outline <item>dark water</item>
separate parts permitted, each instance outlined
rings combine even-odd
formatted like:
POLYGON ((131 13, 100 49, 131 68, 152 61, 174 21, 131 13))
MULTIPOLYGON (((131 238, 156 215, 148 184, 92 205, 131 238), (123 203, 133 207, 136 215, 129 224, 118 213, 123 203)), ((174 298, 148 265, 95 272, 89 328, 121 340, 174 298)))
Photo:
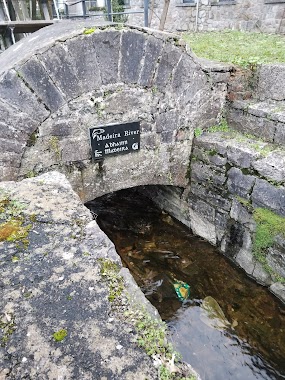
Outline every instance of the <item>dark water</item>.
POLYGON ((119 254, 148 298, 158 310, 161 316, 168 324, 172 334, 173 344, 182 355, 184 360, 190 363, 200 374, 203 380, 220 380, 285 379, 285 307, 262 286, 257 285, 206 242, 192 234, 188 229, 153 205, 151 201, 144 197, 136 190, 125 190, 99 198, 87 205, 98 215, 97 222, 114 243, 119 254), (172 284, 177 280, 184 281, 190 285, 190 298, 183 302, 179 301, 172 284), (209 297, 218 307, 218 317, 206 311, 204 305, 209 297))

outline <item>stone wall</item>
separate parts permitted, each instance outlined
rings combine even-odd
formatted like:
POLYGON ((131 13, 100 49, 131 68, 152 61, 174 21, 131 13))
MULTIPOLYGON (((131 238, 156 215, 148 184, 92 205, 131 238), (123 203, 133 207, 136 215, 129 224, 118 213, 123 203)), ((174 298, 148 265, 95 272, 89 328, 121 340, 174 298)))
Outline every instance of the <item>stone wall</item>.
MULTIPOLYGON (((274 33, 285 33, 284 0, 230 0, 226 1, 202 0, 199 3, 199 9, 197 27, 198 31, 205 31, 230 29, 274 33)), ((193 31, 196 27, 196 6, 195 1, 189 3, 183 3, 182 0, 171 0, 165 27, 165 30, 172 31, 193 31)), ((152 19, 151 20, 151 28, 158 28, 164 2, 163 0, 157 0, 152 19)), ((130 15, 128 22, 135 25, 143 25, 143 15, 130 15)), ((131 0, 131 8, 135 10, 142 10, 143 0, 131 0)))
POLYGON ((145 190, 160 206, 193 230, 195 234, 204 238, 218 247, 220 251, 259 282, 270 287, 272 292, 285 302, 285 287, 279 282, 281 277, 285 278, 285 239, 283 235, 275 235, 272 247, 267 250, 265 262, 253 254, 256 229, 254 215, 255 209, 267 209, 272 211, 277 215, 285 217, 285 149, 262 141, 250 138, 233 130, 229 132, 205 132, 194 140, 191 165, 189 169, 190 185, 184 189, 180 189, 168 187, 153 187, 145 190))

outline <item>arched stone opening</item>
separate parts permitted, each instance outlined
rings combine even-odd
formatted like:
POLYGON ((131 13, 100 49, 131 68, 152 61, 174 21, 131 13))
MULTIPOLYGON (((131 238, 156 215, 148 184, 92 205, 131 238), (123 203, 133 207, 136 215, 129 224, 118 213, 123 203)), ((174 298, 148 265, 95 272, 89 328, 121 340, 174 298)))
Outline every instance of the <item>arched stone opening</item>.
POLYGON ((153 184, 175 185, 185 187, 188 182, 188 170, 195 127, 203 128, 214 124, 219 117, 225 98, 226 83, 209 76, 211 69, 203 68, 198 60, 176 36, 130 27, 123 28, 111 25, 86 29, 86 24, 76 22, 56 25, 46 30, 40 31, 1 55, 0 107, 6 115, 1 130, 1 139, 3 150, 0 163, 2 179, 18 179, 53 170, 64 172, 84 202, 106 193, 133 186, 153 184), (141 149, 138 153, 112 157, 99 164, 92 162, 88 137, 88 127, 139 120, 141 124, 141 149))

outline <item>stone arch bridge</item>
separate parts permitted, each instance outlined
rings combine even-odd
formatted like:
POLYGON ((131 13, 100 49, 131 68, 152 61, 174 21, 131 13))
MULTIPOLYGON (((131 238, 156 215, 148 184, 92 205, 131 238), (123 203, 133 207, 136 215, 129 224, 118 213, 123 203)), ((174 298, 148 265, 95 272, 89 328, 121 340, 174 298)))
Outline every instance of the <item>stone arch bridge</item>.
POLYGON ((54 170, 64 173, 84 203, 101 195, 124 188, 145 185, 155 185, 150 191, 153 199, 198 234, 217 246, 227 256, 260 282, 269 286, 276 295, 285 301, 285 286, 278 280, 285 277, 285 236, 279 236, 266 254, 266 263, 258 261, 252 252, 256 225, 252 209, 261 208, 269 209, 277 215, 285 216, 285 102, 285 68, 281 65, 262 66, 254 73, 234 71, 231 66, 198 60, 178 37, 146 29, 104 24, 95 26, 86 22, 65 22, 43 29, 11 47, 0 56, 0 175, 2 180, 17 180, 54 170), (110 157, 99 163, 92 163, 88 132, 90 127, 115 123, 123 123, 138 120, 141 125, 141 148, 138 152, 110 157), (218 124, 226 107, 226 96, 230 103, 227 107, 227 119, 233 130, 210 128, 218 124), (209 130, 194 140, 194 131, 199 132, 209 130))
POLYGON ((227 75, 229 68, 220 65, 204 68, 179 39, 168 34, 128 27, 124 28, 115 25, 89 26, 85 23, 66 22, 41 30, 1 54, 0 104, 1 120, 1 146, 0 169, 2 179, 17 179, 38 174, 50 170, 57 170, 65 173, 82 200, 87 201, 99 195, 120 189, 140 185, 157 184, 186 186, 194 129, 207 127, 217 123, 225 98, 226 83, 219 77, 216 82, 209 74, 211 70, 227 75), (94 126, 139 120, 141 124, 141 150, 137 153, 109 158, 101 163, 92 163, 87 128, 94 126))

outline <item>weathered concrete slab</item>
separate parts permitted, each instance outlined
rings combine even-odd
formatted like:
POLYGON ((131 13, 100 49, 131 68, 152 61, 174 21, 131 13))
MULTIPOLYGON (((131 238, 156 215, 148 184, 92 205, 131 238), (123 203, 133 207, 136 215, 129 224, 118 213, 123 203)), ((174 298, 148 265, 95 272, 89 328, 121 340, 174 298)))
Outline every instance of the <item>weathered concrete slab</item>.
MULTIPOLYGON (((115 317, 111 304, 108 300, 109 289, 100 272, 100 259, 112 260, 120 266, 120 260, 111 242, 92 219, 90 212, 82 204, 63 175, 55 172, 17 183, 9 182, 1 183, 0 244, 1 286, 0 307, 0 336, 1 340, 0 361, 0 379, 22 379, 27 377, 35 379, 134 379, 157 379, 157 370, 148 356, 136 345, 134 328, 124 319, 123 314, 127 304, 116 304, 117 313, 115 317), (9 218, 7 211, 10 201, 14 202, 10 209, 14 222, 19 221, 22 231, 13 239, 4 239, 3 222, 9 218), (65 338, 57 342, 54 333, 64 331, 65 338), (121 312, 122 319, 118 319, 121 312)), ((145 298, 140 296, 140 303, 145 298)))

